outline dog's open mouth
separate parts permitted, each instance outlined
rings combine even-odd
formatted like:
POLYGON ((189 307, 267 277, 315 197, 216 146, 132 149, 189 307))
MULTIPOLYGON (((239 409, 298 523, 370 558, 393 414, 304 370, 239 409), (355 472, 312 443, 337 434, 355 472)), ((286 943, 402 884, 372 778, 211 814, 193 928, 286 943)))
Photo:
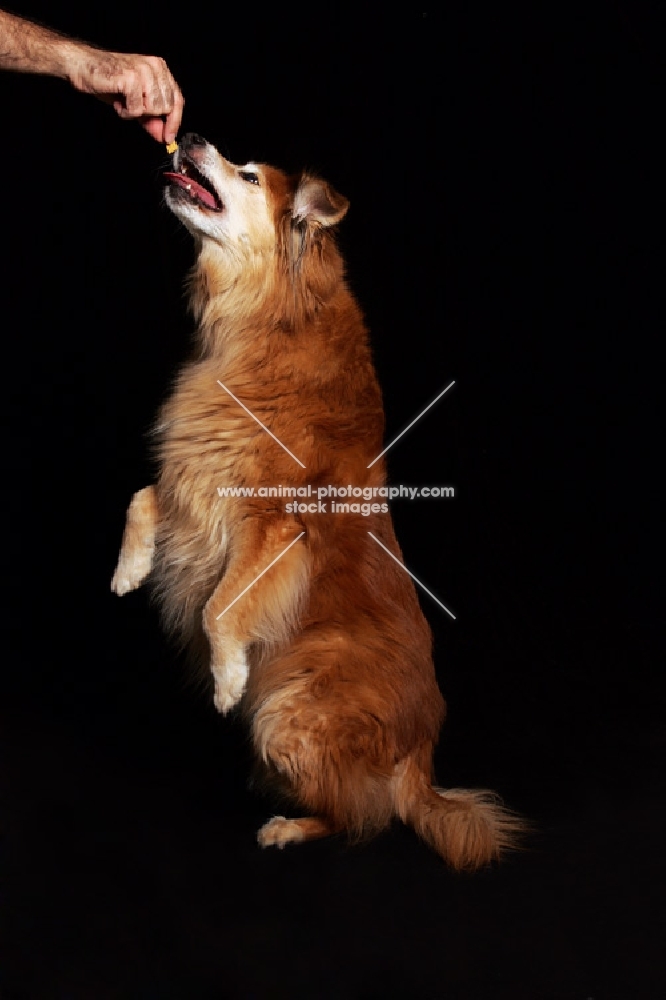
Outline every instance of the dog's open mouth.
POLYGON ((211 183, 196 167, 188 157, 181 155, 178 165, 178 172, 165 172, 163 176, 167 183, 177 190, 180 197, 187 199, 199 206, 220 213, 223 209, 223 205, 211 183))

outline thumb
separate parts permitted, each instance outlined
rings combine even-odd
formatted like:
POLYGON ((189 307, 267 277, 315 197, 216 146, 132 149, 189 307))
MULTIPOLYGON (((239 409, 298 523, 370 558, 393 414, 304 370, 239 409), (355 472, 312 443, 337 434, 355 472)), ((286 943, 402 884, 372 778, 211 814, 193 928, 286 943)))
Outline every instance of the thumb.
POLYGON ((165 127, 163 119, 160 117, 145 117, 141 122, 142 126, 149 135, 158 142, 164 142, 164 133, 165 127))

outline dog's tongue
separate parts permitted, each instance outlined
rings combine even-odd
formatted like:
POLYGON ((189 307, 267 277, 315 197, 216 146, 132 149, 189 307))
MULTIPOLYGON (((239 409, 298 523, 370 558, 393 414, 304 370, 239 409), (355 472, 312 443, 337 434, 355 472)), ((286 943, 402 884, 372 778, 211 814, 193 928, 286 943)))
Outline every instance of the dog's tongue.
POLYGON ((215 198, 210 192, 192 178, 182 174, 170 172, 165 172, 163 176, 171 182, 177 184, 185 189, 193 196, 199 199, 203 204, 212 209, 217 209, 217 204, 215 198))

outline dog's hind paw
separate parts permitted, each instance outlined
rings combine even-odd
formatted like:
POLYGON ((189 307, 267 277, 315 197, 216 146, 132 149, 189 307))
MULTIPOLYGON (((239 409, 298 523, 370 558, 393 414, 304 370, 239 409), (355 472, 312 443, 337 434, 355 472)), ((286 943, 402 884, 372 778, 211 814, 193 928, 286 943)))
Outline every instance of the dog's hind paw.
POLYGON ((282 850, 287 843, 301 842, 306 838, 300 821, 288 819, 282 816, 275 816, 270 820, 258 831, 257 838, 259 845, 263 848, 270 846, 276 846, 282 850))

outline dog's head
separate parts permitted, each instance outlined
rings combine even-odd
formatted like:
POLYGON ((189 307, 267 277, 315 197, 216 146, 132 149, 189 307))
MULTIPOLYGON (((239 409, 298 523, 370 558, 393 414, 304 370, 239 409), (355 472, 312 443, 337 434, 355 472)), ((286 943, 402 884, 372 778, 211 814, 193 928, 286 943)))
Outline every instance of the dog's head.
POLYGON ((294 228, 309 226, 326 229, 339 222, 347 211, 348 202, 324 181, 306 174, 296 177, 289 177, 281 171, 263 164, 250 163, 240 166, 230 163, 210 144, 195 134, 188 134, 181 141, 173 157, 173 169, 163 174, 167 184, 165 195, 167 205, 198 239, 213 241, 225 249, 249 250, 257 254, 277 248, 286 216, 294 228))
POLYGON ((167 205, 195 237, 200 249, 190 280, 190 302, 196 318, 225 315, 262 317, 272 324, 292 329, 316 313, 342 282, 343 265, 331 232, 347 211, 348 201, 324 181, 309 174, 290 176, 266 164, 248 163, 240 167, 224 159, 213 146, 194 134, 184 136, 173 158, 173 169, 165 173, 167 205))

